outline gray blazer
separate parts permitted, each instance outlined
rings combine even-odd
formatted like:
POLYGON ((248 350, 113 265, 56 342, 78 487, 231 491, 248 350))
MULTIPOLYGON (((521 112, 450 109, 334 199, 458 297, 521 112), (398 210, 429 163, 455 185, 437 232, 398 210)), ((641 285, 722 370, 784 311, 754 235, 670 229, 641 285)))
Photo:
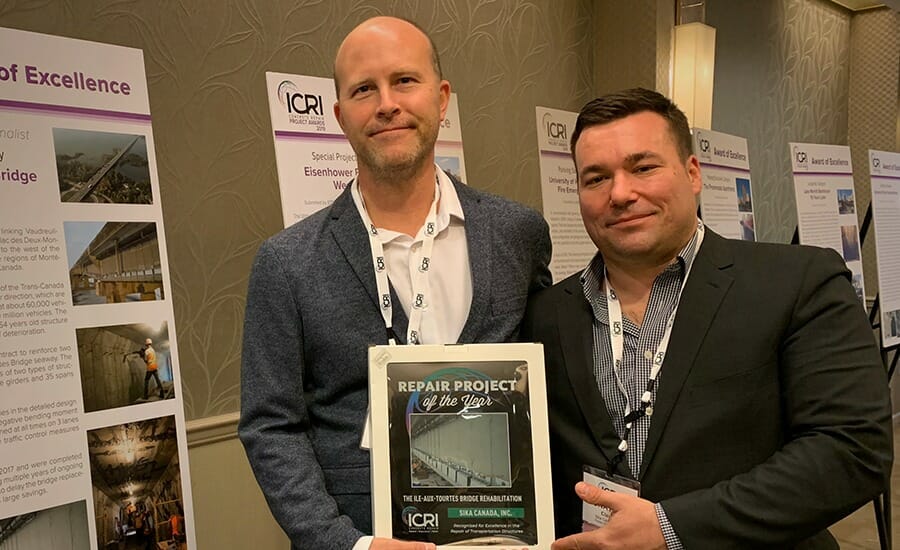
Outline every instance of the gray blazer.
MULTIPOLYGON (((293 548, 330 549, 351 548, 361 535, 371 533, 370 471, 368 453, 358 448, 368 403, 367 372, 367 347, 387 343, 386 330, 380 312, 368 238, 348 187, 333 204, 262 243, 253 266, 248 290, 243 346, 240 435, 252 467, 274 515, 291 540, 293 548)), ((547 224, 537 212, 502 198, 486 194, 454 181, 464 215, 474 292, 469 316, 458 341, 464 343, 511 341, 516 337, 529 293, 550 285, 549 263, 551 247, 547 224)), ((401 307, 393 308, 393 326, 399 340, 404 341, 408 321, 401 307)))
MULTIPOLYGON (((844 261, 832 251, 812 247, 749 243, 725 239, 708 229, 682 296, 663 369, 640 472, 641 496, 661 504, 685 548, 745 549, 760 548, 838 548, 825 528, 884 490, 889 484, 892 456, 890 405, 886 375, 865 313, 852 288, 844 261)), ((581 531, 582 504, 573 489, 586 463, 603 469, 616 454, 619 441, 593 374, 592 343, 592 313, 577 274, 532 297, 523 323, 521 338, 544 343, 550 422, 550 438, 557 537, 581 531)), ((620 473, 633 475, 623 463, 620 473)))

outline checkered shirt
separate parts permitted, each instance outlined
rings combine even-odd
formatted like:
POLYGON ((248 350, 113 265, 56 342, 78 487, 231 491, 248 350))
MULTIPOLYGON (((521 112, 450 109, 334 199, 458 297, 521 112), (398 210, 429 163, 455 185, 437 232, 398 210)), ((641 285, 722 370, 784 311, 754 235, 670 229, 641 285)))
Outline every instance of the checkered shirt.
MULTIPOLYGON (((643 323, 639 326, 626 317, 623 320, 623 355, 619 379, 627 392, 632 409, 637 408, 648 381, 655 353, 664 335, 667 322, 676 304, 685 273, 695 258, 696 232, 674 261, 657 276, 653 283, 643 323)), ((593 311, 593 353, 594 375, 614 427, 620 438, 624 433, 626 399, 619 389, 613 367, 613 355, 610 343, 608 306, 602 286, 604 268, 603 257, 598 253, 582 274, 581 279, 585 296, 593 311)), ((653 417, 644 416, 633 422, 625 458, 632 473, 638 478, 650 424, 653 417)), ((677 538, 661 507, 656 506, 669 550, 680 548, 677 538), (665 534, 667 527, 674 542, 670 545, 670 536, 665 534)), ((657 390, 664 381, 665 361, 653 390, 651 403, 655 403, 657 390)))

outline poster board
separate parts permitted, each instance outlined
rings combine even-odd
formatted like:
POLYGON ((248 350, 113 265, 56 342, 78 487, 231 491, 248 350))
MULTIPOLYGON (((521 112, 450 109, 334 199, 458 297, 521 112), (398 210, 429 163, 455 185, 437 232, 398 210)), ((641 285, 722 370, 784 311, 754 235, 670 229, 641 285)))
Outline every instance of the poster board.
POLYGON ((578 179, 575 167, 569 148, 569 140, 577 118, 577 113, 536 106, 536 118, 541 179, 542 210, 549 227, 553 250, 549 267, 554 281, 561 281, 571 274, 585 269, 598 250, 584 228, 578 200, 578 179))
POLYGON ((0 522, 15 527, 8 540, 27 540, 36 547, 56 547, 50 540, 70 540, 73 548, 103 548, 140 539, 168 548, 196 548, 181 384, 167 254, 143 56, 141 50, 9 29, 0 29, 0 48, 6 54, 0 65, 0 390, 0 522))
POLYGON ((871 187, 871 200, 878 274, 879 302, 881 313, 881 335, 883 347, 900 345, 900 153, 883 151, 869 150, 869 163, 871 187))
POLYGON ((700 209, 704 224, 726 238, 752 241, 756 241, 756 229, 753 207, 749 160, 746 138, 699 128, 692 128, 692 135, 695 154, 700 162, 703 184, 700 196, 700 209))
POLYGON ((852 284, 861 304, 865 307, 865 292, 857 213, 857 204, 854 186, 850 150, 848 146, 798 143, 789 143, 791 157, 797 212, 800 243, 835 249, 842 257, 852 273, 852 284))

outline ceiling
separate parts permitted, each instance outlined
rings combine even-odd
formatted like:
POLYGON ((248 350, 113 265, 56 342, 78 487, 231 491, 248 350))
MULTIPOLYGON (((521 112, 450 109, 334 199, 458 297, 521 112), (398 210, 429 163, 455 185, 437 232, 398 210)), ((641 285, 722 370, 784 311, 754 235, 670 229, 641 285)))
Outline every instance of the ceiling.
POLYGON ((882 0, 878 1, 866 0, 831 0, 832 2, 842 6, 853 11, 860 11, 885 6, 890 7, 900 12, 900 0, 882 0))

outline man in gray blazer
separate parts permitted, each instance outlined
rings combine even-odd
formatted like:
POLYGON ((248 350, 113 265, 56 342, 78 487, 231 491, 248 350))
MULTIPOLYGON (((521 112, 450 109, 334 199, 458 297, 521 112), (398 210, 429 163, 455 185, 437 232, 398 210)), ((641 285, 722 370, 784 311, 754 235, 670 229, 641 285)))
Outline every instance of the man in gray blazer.
POLYGON ((473 190, 439 170, 434 163, 434 143, 449 100, 450 86, 442 77, 436 51, 426 34, 407 21, 380 16, 362 23, 346 37, 335 59, 335 113, 357 156, 359 175, 329 207, 292 226, 263 243, 255 260, 248 290, 244 332, 240 434, 256 476, 275 516, 296 549, 428 548, 434 545, 366 537, 371 532, 370 455, 359 447, 367 409, 367 348, 374 344, 503 342, 516 337, 529 293, 549 286, 550 239, 547 226, 538 213, 504 199, 473 190))
POLYGON ((583 107, 572 135, 581 213, 599 253, 585 270, 530 299, 521 337, 544 343, 547 373, 556 530, 554 549, 838 548, 826 528, 888 487, 892 456, 889 396, 886 377, 866 315, 850 283, 848 269, 833 250, 731 241, 698 224, 695 201, 703 183, 685 115, 666 98, 653 91, 634 89, 602 97, 583 107), (582 534, 582 501, 613 510, 605 526, 582 534), (600 478, 611 473, 640 482, 640 497, 629 493, 634 483, 612 478, 613 493, 581 482, 586 465, 600 478))

